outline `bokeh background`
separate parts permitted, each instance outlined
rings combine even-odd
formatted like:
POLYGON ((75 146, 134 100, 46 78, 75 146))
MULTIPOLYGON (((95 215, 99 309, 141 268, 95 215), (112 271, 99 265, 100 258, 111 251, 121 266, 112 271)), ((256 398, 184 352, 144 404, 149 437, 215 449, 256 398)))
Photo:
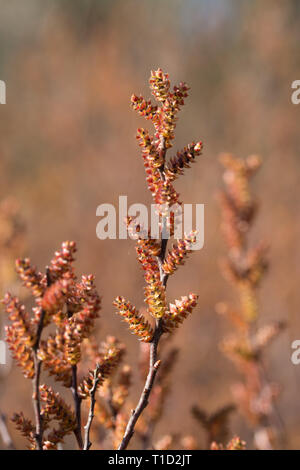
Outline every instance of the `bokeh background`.
MULTIPOLYGON (((222 183, 222 170, 218 161, 219 152, 228 151, 242 157, 255 153, 262 156, 263 166, 253 182, 253 190, 260 202, 260 210, 252 235, 253 242, 264 239, 271 243, 270 259, 271 267, 259 293, 261 325, 272 319, 285 319, 288 324, 287 330, 268 350, 266 360, 269 377, 282 386, 278 407, 285 423, 288 448, 300 448, 300 368, 291 364, 291 342, 300 337, 299 294, 299 232, 300 107, 291 103, 291 83, 300 77, 300 2, 293 0, 59 0, 0 0, 0 78, 7 84, 7 104, 0 107, 0 199, 17 213, 17 223, 25 224, 24 240, 12 247, 1 247, 1 295, 8 288, 17 294, 20 289, 13 275, 14 257, 27 254, 41 270, 64 239, 76 240, 78 247, 76 267, 79 273, 94 273, 103 299, 103 308, 98 337, 103 340, 107 333, 114 334, 128 345, 128 362, 135 367, 138 344, 114 312, 111 301, 118 295, 123 295, 139 307, 143 304, 143 281, 132 241, 98 240, 96 236, 96 209, 99 204, 107 202, 117 205, 119 195, 127 195, 129 204, 136 202, 151 203, 144 178, 144 170, 135 137, 136 128, 145 124, 129 107, 131 93, 149 95, 147 84, 151 69, 161 68, 169 73, 173 84, 185 80, 191 88, 190 95, 179 119, 174 148, 181 148, 193 139, 202 139, 205 145, 204 155, 175 186, 186 203, 205 203, 205 246, 169 281, 168 296, 170 301, 191 291, 199 293, 199 307, 174 338, 174 343, 180 347, 180 355, 173 376, 173 387, 166 405, 164 417, 156 431, 157 436, 170 432, 194 435, 203 448, 205 441, 204 433, 191 415, 190 408, 195 403, 210 412, 232 401, 230 388, 238 376, 232 365, 221 353, 218 344, 230 327, 215 312, 215 303, 225 299, 234 301, 234 295, 220 273, 219 260, 226 251, 219 228, 220 214, 215 196, 222 183)), ((9 415, 20 410, 31 416, 30 385, 15 366, 0 366, 0 409, 9 415)), ((231 419, 231 432, 251 442, 251 435, 243 420, 236 413, 231 419)), ((16 436, 12 425, 8 426, 18 446, 24 446, 24 441, 16 436)), ((141 386, 137 380, 133 387, 132 398, 136 397, 141 386)))

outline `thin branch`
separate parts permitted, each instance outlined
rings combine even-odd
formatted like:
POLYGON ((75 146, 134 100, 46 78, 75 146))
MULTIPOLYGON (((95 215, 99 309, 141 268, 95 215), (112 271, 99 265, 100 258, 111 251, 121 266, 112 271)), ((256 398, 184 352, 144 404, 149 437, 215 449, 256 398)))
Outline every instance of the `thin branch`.
POLYGON ((79 395, 78 396, 77 379, 77 365, 73 365, 72 368, 72 382, 71 391, 73 396, 75 408, 76 421, 77 425, 75 431, 74 429, 74 434, 75 436, 80 450, 83 450, 83 442, 81 430, 81 401, 82 401, 79 395))
MULTIPOLYGON (((156 375, 160 365, 160 361, 155 361, 153 364, 153 360, 157 358, 157 347, 159 339, 162 333, 160 333, 156 340, 151 343, 150 360, 150 366, 144 388, 141 395, 137 406, 135 410, 132 410, 132 413, 126 428, 126 430, 121 443, 118 450, 125 450, 127 447, 134 433, 135 425, 139 417, 148 404, 148 400, 155 380, 156 375)), ((156 333, 161 330, 156 329, 156 333)))
POLYGON ((40 385, 40 381, 41 367, 42 363, 38 356, 38 351, 44 322, 45 312, 43 309, 41 315, 37 329, 36 339, 35 343, 33 347, 34 367, 35 374, 33 380, 33 393, 32 398, 35 417, 36 428, 35 433, 35 439, 38 450, 43 450, 42 439, 43 441, 43 426, 41 414, 40 395, 39 387, 40 385))
POLYGON ((5 414, 0 413, 0 434, 3 442, 6 448, 10 450, 15 450, 15 446, 14 445, 10 434, 7 427, 7 422, 5 414))
POLYGON ((85 429, 84 444, 83 450, 89 450, 92 444, 90 440, 90 431, 92 423, 94 416, 94 410, 96 401, 95 396, 97 388, 100 378, 99 373, 100 369, 100 365, 98 363, 94 371, 93 382, 92 388, 89 392, 90 396, 90 406, 88 418, 87 423, 84 428, 85 429))

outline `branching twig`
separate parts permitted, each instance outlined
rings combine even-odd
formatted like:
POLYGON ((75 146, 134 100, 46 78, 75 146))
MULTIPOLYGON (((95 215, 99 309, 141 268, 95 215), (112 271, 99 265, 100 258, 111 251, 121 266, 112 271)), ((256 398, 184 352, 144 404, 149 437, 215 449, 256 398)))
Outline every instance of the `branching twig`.
POLYGON ((156 204, 162 207, 158 212, 161 217, 160 234, 160 241, 155 241, 155 250, 149 250, 146 245, 142 243, 142 238, 139 239, 138 258, 146 272, 145 279, 147 284, 146 293, 146 302, 149 307, 149 312, 155 319, 155 327, 149 335, 149 326, 136 311, 135 307, 119 296, 114 303, 122 317, 131 324, 130 328, 144 341, 150 342, 150 358, 149 369, 145 384, 136 408, 132 413, 128 423, 122 440, 119 446, 119 450, 126 449, 134 433, 136 423, 148 402, 160 362, 158 358, 158 344, 163 333, 168 330, 166 326, 166 317, 169 317, 170 329, 175 328, 186 316, 191 310, 189 302, 193 308, 197 297, 194 293, 189 297, 184 298, 171 308, 176 310, 175 320, 167 309, 165 295, 165 290, 169 274, 174 272, 182 262, 188 251, 183 240, 183 249, 173 247, 173 252, 166 256, 168 240, 175 226, 175 211, 171 208, 179 204, 178 196, 171 182, 183 173, 183 168, 189 168, 195 156, 201 154, 202 142, 190 144, 180 152, 166 165, 166 152, 172 145, 178 112, 184 104, 184 100, 188 95, 188 86, 182 82, 171 91, 169 77, 159 69, 152 71, 149 82, 152 93, 160 105, 154 106, 142 97, 133 94, 131 98, 131 107, 143 116, 152 121, 155 131, 155 137, 150 136, 148 131, 140 128, 137 132, 137 137, 142 150, 142 154, 146 171, 146 181, 156 204), (172 262, 170 267, 165 266, 168 255, 172 262), (157 264, 153 262, 154 253, 157 253, 157 264), (159 255, 156 247, 160 244, 159 255), (170 221, 168 228, 168 217, 170 221))
MULTIPOLYGON (((156 340, 155 339, 151 345, 150 360, 150 366, 144 388, 141 395, 137 406, 135 410, 133 410, 129 421, 127 425, 126 430, 121 443, 118 450, 125 450, 127 447, 134 433, 135 425, 139 417, 148 404, 148 400, 155 380, 156 375, 160 365, 160 360, 153 362, 153 361, 157 356, 157 347, 158 343, 161 333, 160 333, 156 340)), ((161 330, 157 327, 156 332, 158 332, 161 330)))
POLYGON ((98 364, 94 370, 93 383, 92 387, 89 392, 90 396, 90 406, 87 423, 84 428, 85 429, 84 444, 83 450, 89 450, 92 444, 90 441, 90 431, 92 423, 94 416, 94 410, 96 401, 95 396, 97 388, 100 378, 99 373, 100 369, 100 365, 98 364))

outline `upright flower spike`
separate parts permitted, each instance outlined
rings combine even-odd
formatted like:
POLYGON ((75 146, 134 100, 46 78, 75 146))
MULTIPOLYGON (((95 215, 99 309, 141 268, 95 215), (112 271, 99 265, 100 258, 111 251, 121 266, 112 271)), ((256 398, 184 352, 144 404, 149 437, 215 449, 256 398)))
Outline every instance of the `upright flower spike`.
POLYGON ((154 139, 150 135, 148 131, 140 127, 137 131, 137 135, 136 137, 139 141, 139 145, 142 149, 142 153, 145 163, 152 169, 154 174, 156 174, 154 170, 160 168, 163 163, 163 159, 162 155, 158 151, 154 139))
POLYGON ((145 117, 147 119, 153 120, 155 115, 156 115, 157 110, 157 106, 153 106, 150 100, 146 101, 142 96, 139 97, 135 95, 132 95, 131 100, 131 105, 134 110, 138 111, 140 115, 145 117))
POLYGON ((242 370, 246 362, 250 362, 256 360, 256 354, 255 350, 251 346, 251 344, 248 337, 241 337, 233 334, 228 336, 221 342, 220 347, 223 353, 231 360, 236 364, 237 368, 242 370))
POLYGON ((151 71, 151 75, 149 81, 150 87, 152 91, 152 93, 158 101, 164 103, 168 97, 169 95, 170 83, 169 76, 167 73, 163 73, 163 72, 160 68, 156 71, 151 71))
POLYGON ((252 341, 253 346, 256 356, 260 355, 266 346, 268 346, 283 330, 286 326, 284 322, 280 321, 275 321, 265 325, 258 329, 252 341))
MULTIPOLYGON (((146 285, 145 290, 145 301, 148 307, 147 312, 156 320, 153 329, 148 323, 124 297, 118 297, 114 303, 131 330, 143 341, 150 342, 149 367, 144 388, 137 406, 130 418, 118 449, 122 450, 126 449, 134 433, 135 427, 149 401, 150 393, 156 403, 153 409, 153 413, 156 417, 160 415, 164 398, 164 387, 159 383, 155 386, 155 377, 161 365, 158 355, 158 344, 162 335, 172 331, 184 320, 196 305, 197 295, 191 294, 187 297, 183 297, 168 307, 166 299, 166 287, 169 275, 173 273, 184 261, 190 249, 190 244, 195 236, 186 237, 174 244, 173 249, 167 254, 168 238, 173 237, 178 220, 176 211, 181 205, 178 194, 172 184, 195 159, 202 151, 202 142, 192 143, 186 147, 166 164, 167 151, 172 145, 178 113, 188 95, 188 86, 182 82, 172 89, 168 75, 160 69, 151 72, 149 83, 151 91, 157 102, 157 107, 140 96, 133 95, 131 99, 131 107, 147 119, 151 121, 154 127, 154 137, 146 129, 138 129, 137 136, 142 150, 142 154, 146 175, 146 180, 156 206, 156 211, 159 218, 159 232, 158 239, 154 241, 149 236, 152 230, 148 230, 148 240, 142 227, 135 225, 135 235, 137 256, 142 268, 146 285)), ((132 234, 134 222, 132 218, 127 218, 128 231, 132 234)))
POLYGON ((139 251, 148 253, 152 256, 160 256, 161 247, 159 242, 151 237, 151 232, 150 228, 147 233, 140 225, 134 223, 134 217, 128 216, 125 221, 126 223, 127 229, 131 239, 137 240, 137 246, 136 251, 139 256, 139 251))
POLYGON ((176 205, 176 204, 180 204, 179 199, 179 195, 176 191, 173 186, 168 179, 159 182, 157 186, 157 190, 154 196, 154 200, 157 206, 157 209, 162 216, 166 215, 169 208, 176 205))
POLYGON ((80 362, 81 356, 81 339, 75 322, 66 322, 64 330, 65 350, 65 354, 67 362, 72 366, 76 365, 80 362))
POLYGON ((224 176, 224 180, 228 188, 229 195, 238 209, 241 210, 252 204, 251 196, 249 190, 249 179, 259 168, 261 164, 261 159, 257 156, 251 156, 244 160, 237 158, 230 154, 224 154, 219 158, 225 169, 224 176))
POLYGON ((75 418, 74 414, 71 410, 70 406, 66 404, 64 400, 60 397, 59 393, 55 393, 52 388, 45 385, 40 386, 41 399, 43 406, 43 411, 42 413, 46 420, 48 416, 54 416, 57 421, 65 422, 67 430, 68 428, 70 431, 75 424, 75 418))
POLYGON ((169 304, 169 311, 166 312, 163 318, 163 322, 162 327, 165 332, 173 332, 184 320, 188 315, 192 313, 192 310, 196 307, 197 303, 197 295, 193 294, 189 294, 188 296, 181 297, 181 300, 175 300, 175 304, 169 304))
POLYGON ((64 425, 60 425, 58 429, 54 428, 53 430, 49 432, 47 438, 43 443, 43 450, 58 450, 58 444, 62 444, 64 441, 65 436, 71 432, 66 432, 65 428, 64 430, 64 425))
POLYGON ((239 290, 239 294, 242 311, 246 321, 248 322, 252 322, 256 320, 258 316, 258 309, 257 300, 253 284, 247 280, 243 281, 239 281, 237 286, 239 290))
POLYGON ((183 172, 183 168, 187 168, 197 155, 201 154, 203 145, 202 142, 194 143, 190 144, 170 160, 169 164, 165 166, 165 154, 167 149, 172 146, 171 142, 174 138, 174 133, 177 117, 177 113, 184 104, 184 100, 188 95, 188 88, 186 84, 182 82, 171 91, 168 74, 163 73, 160 68, 156 71, 152 71, 149 82, 152 93, 158 102, 159 106, 154 106, 151 101, 147 101, 141 96, 132 95, 131 102, 132 107, 142 115, 153 122, 155 130, 155 138, 151 137, 146 129, 138 129, 137 137, 143 150, 143 156, 147 178, 148 186, 151 191, 155 201, 158 205, 167 204, 171 205, 178 202, 178 196, 171 183, 176 178, 183 172), (162 179, 162 170, 163 169, 164 176, 162 179))
POLYGON ((41 414, 43 422, 49 423, 51 419, 59 422, 59 429, 50 432, 44 443, 44 449, 56 448, 56 446, 59 442, 63 442, 63 438, 74 431, 76 427, 76 418, 74 413, 71 409, 59 395, 58 393, 54 393, 53 389, 43 384, 40 388, 40 393, 41 401, 43 404, 41 414))
POLYGON ((68 357, 66 353, 66 348, 65 341, 63 337, 63 331, 56 330, 56 335, 49 335, 46 341, 42 340, 40 346, 39 353, 39 357, 43 364, 44 369, 48 372, 49 375, 54 377, 57 382, 62 382, 65 387, 69 388, 72 384, 72 371, 70 362, 68 361, 68 357))
POLYGON ((23 337, 19 335, 18 331, 11 325, 6 326, 6 341, 14 359, 19 367, 20 367, 25 378, 33 379, 35 374, 34 369, 34 359, 31 347, 26 344, 27 340, 24 341, 23 337))
POLYGON ((174 86, 173 92, 168 93, 167 99, 163 103, 163 105, 160 109, 161 113, 159 125, 157 127, 157 137, 160 133, 163 136, 166 148, 171 148, 172 144, 171 141, 175 138, 174 133, 176 125, 177 118, 177 114, 180 109, 180 107, 184 105, 184 100, 188 95, 188 91, 189 89, 185 83, 181 82, 179 86, 174 86))
MULTIPOLYGON (((125 348, 123 344, 118 342, 114 337, 108 337, 106 343, 102 345, 103 351, 99 357, 99 361, 97 365, 97 384, 96 388, 102 385, 104 381, 112 375, 124 356, 125 348)), ((87 376, 83 380, 79 386, 79 394, 82 399, 86 399, 89 395, 94 383, 94 373, 90 370, 87 376)))
POLYGON ((145 300, 148 305, 149 309, 149 313, 155 318, 160 318, 164 315, 166 307, 165 288, 161 281, 160 276, 160 272, 157 260, 149 252, 146 246, 142 247, 139 243, 136 249, 138 255, 138 259, 142 266, 144 273, 144 277, 147 285, 145 288, 145 300))
POLYGON ((25 418, 23 413, 22 412, 20 413, 16 413, 12 416, 11 420, 15 425, 18 431, 29 441, 31 450, 35 449, 35 440, 34 435, 35 429, 33 424, 30 419, 25 418))
POLYGON ((258 286, 268 268, 269 264, 267 257, 268 247, 267 243, 260 243, 254 248, 249 250, 247 254, 246 265, 249 274, 248 275, 251 283, 256 287, 258 286))
POLYGON ((261 163, 259 157, 253 156, 248 157, 245 161, 237 158, 230 154, 225 154, 220 157, 221 162, 225 168, 224 176, 224 180, 226 187, 226 191, 221 192, 219 196, 220 203, 222 210, 222 221, 221 228, 228 246, 234 250, 241 250, 246 242, 245 237, 250 228, 256 213, 257 205, 256 201, 252 199, 249 189, 249 181, 259 168, 261 163))
POLYGON ((250 196, 249 183, 250 178, 260 166, 260 161, 258 157, 252 156, 246 160, 236 159, 230 154, 221 155, 221 162, 225 167, 224 180, 226 185, 226 189, 220 197, 223 219, 221 226, 230 250, 228 258, 223 264, 224 274, 232 283, 238 287, 242 309, 242 313, 245 315, 246 321, 255 321, 258 313, 255 290, 267 266, 265 255, 265 245, 261 244, 251 251, 247 248, 247 240, 246 235, 250 228, 253 221, 254 210, 256 205, 250 196))
POLYGON ((34 364, 32 351, 32 347, 36 339, 35 332, 28 313, 26 311, 24 305, 19 302, 18 298, 14 297, 7 293, 2 301, 5 306, 6 311, 9 315, 9 319, 12 324, 5 327, 6 335, 6 341, 14 359, 18 365, 22 370, 23 375, 27 378, 33 378, 34 374, 34 364))
POLYGON ((165 273, 169 274, 173 274, 177 270, 179 266, 184 264, 185 260, 190 252, 192 251, 192 246, 194 242, 195 244, 196 238, 196 232, 192 231, 190 234, 185 236, 183 240, 179 240, 176 244, 174 244, 171 251, 170 250, 162 266, 165 273))
POLYGON ((34 297, 41 297, 45 291, 46 287, 46 276, 44 276, 39 272, 36 271, 36 268, 32 267, 29 258, 23 259, 16 259, 16 270, 26 288, 30 289, 34 297))
POLYGON ((51 261, 48 269, 50 278, 52 283, 59 279, 62 279, 67 272, 71 276, 73 276, 73 268, 72 264, 74 260, 74 255, 77 250, 75 242, 71 241, 67 241, 62 244, 61 250, 55 252, 55 255, 51 261))
POLYGON ((70 370, 68 365, 77 365, 81 358, 81 347, 83 340, 89 336, 93 331, 96 319, 99 318, 99 311, 101 307, 101 300, 94 286, 94 278, 92 275, 86 276, 82 276, 81 282, 77 283, 74 279, 65 276, 65 278, 57 281, 47 289, 42 301, 42 305, 46 313, 52 314, 57 327, 56 335, 54 339, 50 336, 47 343, 42 343, 43 348, 39 356, 44 358, 46 367, 51 375, 56 376, 57 380, 62 380, 65 384, 69 383, 69 376, 70 370), (66 308, 66 313, 62 314, 62 309, 65 304, 66 308))
POLYGON ((75 312, 72 316, 65 321, 64 328, 65 349, 68 362, 73 365, 77 364, 80 360, 81 356, 81 346, 84 339, 89 337, 94 329, 95 321, 99 316, 99 311, 101 307, 101 301, 99 296, 93 285, 93 279, 83 278, 82 283, 76 285, 73 298, 69 299, 68 310, 71 306, 71 311, 75 312), (77 297, 77 305, 82 308, 76 312, 76 308, 74 302, 77 297), (88 289, 86 286, 85 282, 88 282, 88 289))
POLYGON ((130 302, 126 301, 124 297, 119 297, 115 298, 114 304, 117 308, 118 312, 129 326, 129 328, 134 334, 138 336, 141 341, 148 342, 152 340, 153 334, 153 330, 149 324, 130 302))
POLYGON ((222 229, 229 251, 227 258, 222 264, 222 269, 224 276, 237 290, 240 308, 237 312, 225 306, 225 312, 232 322, 236 330, 235 334, 223 340, 220 348, 234 363, 243 377, 243 382, 238 384, 234 388, 234 395, 240 410, 253 430, 255 446, 260 449, 274 449, 274 435, 278 430, 271 424, 276 410, 273 403, 278 394, 271 392, 272 388, 262 372, 261 355, 262 350, 282 329, 283 325, 273 327, 268 325, 262 329, 257 329, 257 322, 259 311, 256 291, 268 266, 266 255, 267 247, 265 243, 261 243, 250 249, 248 245, 248 235, 252 226, 257 207, 252 197, 249 183, 251 178, 260 166, 260 159, 256 156, 251 156, 244 160, 237 158, 230 154, 221 155, 221 162, 225 168, 224 177, 225 189, 220 196, 220 202, 222 213, 222 229))
POLYGON ((9 316, 9 319, 12 323, 12 327, 16 335, 28 346, 32 346, 35 340, 35 334, 29 315, 25 309, 24 305, 20 303, 18 297, 12 297, 11 294, 7 293, 2 301, 9 316))
POLYGON ((142 128, 138 128, 136 137, 142 150, 142 154, 144 166, 146 174, 146 181, 148 185, 148 188, 151 192, 154 199, 156 194, 157 193, 159 184, 161 180, 161 175, 159 169, 163 162, 163 155, 158 151, 156 143, 153 137, 149 133, 148 131, 142 128))
POLYGON ((173 181, 180 175, 184 174, 184 168, 190 168, 191 163, 195 162, 195 157, 201 155, 203 146, 202 142, 195 143, 191 143, 181 151, 178 151, 176 156, 170 159, 169 163, 166 164, 165 171, 166 176, 169 181, 173 181))
POLYGON ((248 221, 242 220, 237 217, 237 212, 231 200, 225 192, 221 192, 218 196, 219 203, 222 211, 222 215, 221 230, 228 246, 232 251, 236 251, 240 250, 243 246, 244 238, 244 233, 248 228, 248 221))
POLYGON ((43 296, 41 304, 44 311, 49 315, 53 315, 62 310, 63 306, 65 305, 68 289, 70 285, 69 281, 65 279, 57 281, 48 288, 46 290, 43 296))

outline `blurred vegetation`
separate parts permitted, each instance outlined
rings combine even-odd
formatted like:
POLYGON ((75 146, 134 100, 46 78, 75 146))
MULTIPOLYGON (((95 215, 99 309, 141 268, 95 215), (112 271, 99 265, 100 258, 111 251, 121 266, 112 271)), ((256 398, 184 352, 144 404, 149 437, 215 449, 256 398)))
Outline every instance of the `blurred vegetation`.
MULTIPOLYGON (((300 5, 298 0, 197 0, 114 0, 8 1, 0 0, 0 77, 7 83, 7 105, 0 107, 0 200, 13 196, 21 206, 22 217, 26 222, 27 254, 42 267, 64 239, 75 239, 80 247, 77 263, 80 272, 94 272, 103 301, 102 330, 116 335, 131 347, 129 362, 137 352, 136 345, 113 313, 112 300, 121 290, 129 299, 142 290, 142 279, 135 258, 133 243, 129 241, 99 241, 96 237, 96 207, 103 202, 117 204, 119 195, 128 194, 128 202, 151 202, 146 190, 143 168, 134 136, 141 122, 128 107, 132 92, 148 94, 146 81, 152 69, 160 67, 169 73, 173 84, 184 79, 192 89, 178 124, 175 147, 181 148, 186 140, 201 139, 205 145, 205 157, 195 165, 187 186, 184 177, 177 187, 186 202, 205 203, 205 246, 169 286, 170 299, 185 288, 199 293, 199 309, 175 339, 181 353, 174 375, 174 385, 159 432, 176 431, 192 434, 204 440, 190 413, 191 406, 198 402, 209 413, 231 401, 230 387, 236 378, 232 365, 221 355, 218 345, 227 328, 215 313, 215 304, 227 296, 227 287, 220 274, 218 260, 225 250, 219 230, 220 216, 214 195, 222 183, 218 154, 225 150, 242 157, 255 153, 261 155, 264 164, 254 183, 254 191, 259 197, 261 209, 254 231, 254 241, 265 237, 271 244, 271 268, 259 297, 263 323, 271 319, 285 319, 289 326, 278 342, 272 346, 268 361, 269 375, 282 384, 283 391, 279 405, 288 433, 288 446, 295 448, 300 444, 298 404, 299 371, 290 362, 290 343, 300 335, 299 306, 299 200, 298 179, 300 162, 299 125, 300 107, 291 104, 291 82, 299 77, 300 5)), ((19 372, 14 367, 6 380, 0 384, 2 405, 10 415, 17 406, 30 414, 29 392, 19 372)), ((250 433, 236 414, 231 421, 231 430, 247 442, 250 433)))

